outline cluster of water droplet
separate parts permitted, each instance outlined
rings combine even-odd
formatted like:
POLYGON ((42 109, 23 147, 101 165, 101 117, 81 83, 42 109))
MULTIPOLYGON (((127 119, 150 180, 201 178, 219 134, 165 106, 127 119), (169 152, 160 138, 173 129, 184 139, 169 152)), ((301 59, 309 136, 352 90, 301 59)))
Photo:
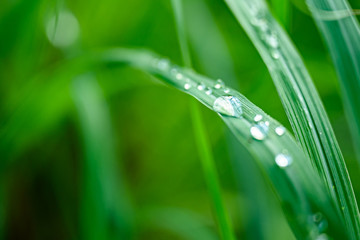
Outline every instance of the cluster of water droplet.
MULTIPOLYGON (((268 135, 269 131, 270 123, 269 121, 263 121, 263 116, 259 114, 257 114, 253 119, 255 123, 250 129, 250 133, 252 137, 256 140, 261 141, 265 139, 268 135)), ((288 166, 292 163, 292 159, 290 155, 288 155, 286 150, 283 151, 283 152, 276 155, 275 158, 275 162, 279 167, 284 168, 288 166)), ((274 129, 276 135, 281 136, 285 134, 285 129, 283 126, 279 126, 274 129)))
MULTIPOLYGON (((225 86, 224 82, 219 78, 212 86, 208 86, 203 82, 197 83, 181 72, 178 67, 172 66, 167 59, 156 59, 154 63, 156 68, 160 71, 165 73, 169 72, 171 76, 175 81, 180 82, 184 90, 188 91, 193 88, 196 91, 202 92, 206 95, 214 98, 212 109, 223 116, 242 118, 243 113, 241 101, 237 97, 230 94, 231 90, 225 86)), ((265 140, 269 133, 270 122, 264 119, 264 118, 261 114, 257 114, 253 119, 255 123, 250 129, 250 133, 253 139, 260 141, 265 140)), ((284 150, 284 152, 277 154, 275 158, 275 163, 282 168, 289 166, 292 162, 292 158, 284 150)), ((274 131, 280 138, 285 133, 285 129, 283 126, 277 126, 274 131)))
POLYGON ((264 42, 265 44, 270 50, 272 58, 277 59, 281 58, 281 54, 279 50, 279 41, 277 35, 272 29, 273 28, 269 27, 269 22, 266 18, 265 10, 260 8, 254 4, 253 4, 249 6, 250 10, 249 12, 251 15, 251 23, 256 29, 260 34, 261 38, 264 42))

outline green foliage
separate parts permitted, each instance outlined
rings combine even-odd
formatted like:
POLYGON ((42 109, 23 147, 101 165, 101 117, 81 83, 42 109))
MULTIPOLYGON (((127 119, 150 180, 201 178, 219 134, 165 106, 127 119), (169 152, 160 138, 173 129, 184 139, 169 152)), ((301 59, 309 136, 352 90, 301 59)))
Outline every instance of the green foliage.
POLYGON ((359 25, 346 1, 307 0, 310 9, 331 53, 340 81, 349 127, 344 119, 334 73, 311 20, 301 1, 269 0, 273 13, 299 48, 319 90, 319 95, 294 45, 273 17, 264 1, 217 0, 125 1, 105 0, 100 4, 96 1, 18 1, 0 1, 0 129, 1 217, 0 221, 1 239, 120 239, 294 239, 359 239, 359 214, 354 193, 360 193, 359 170, 349 136, 353 135, 355 150, 360 136, 357 112, 359 25), (354 186, 353 190, 337 139, 342 148, 354 186), (150 49, 169 57, 172 62, 148 51, 140 49, 150 49), (251 41, 247 39, 232 14, 244 28, 251 41), (297 140, 291 136, 290 125, 297 140), (325 103, 326 113, 319 96, 325 103))
POLYGON ((341 211, 343 215, 350 235, 352 239, 358 239, 360 226, 359 212, 356 201, 343 157, 329 121, 325 110, 309 75, 296 50, 287 36, 270 14, 264 2, 260 0, 256 1, 245 1, 227 0, 227 2, 237 18, 253 41, 259 52, 267 65, 291 124, 297 138, 317 169, 327 186, 329 192, 332 196, 339 212, 341 211))

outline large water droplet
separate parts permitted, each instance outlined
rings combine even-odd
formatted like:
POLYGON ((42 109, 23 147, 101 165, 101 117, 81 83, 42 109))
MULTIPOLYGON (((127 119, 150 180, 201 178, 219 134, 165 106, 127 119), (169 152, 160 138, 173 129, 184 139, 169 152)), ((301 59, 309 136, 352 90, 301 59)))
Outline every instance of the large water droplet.
POLYGON ((268 126, 263 122, 261 122, 250 128, 250 132, 253 138, 257 140, 263 140, 267 137, 268 131, 268 126))
POLYGON ((278 136, 282 136, 285 132, 286 129, 282 126, 277 127, 275 128, 275 132, 278 136))
POLYGON ((217 112, 224 115, 236 117, 240 117, 241 116, 243 112, 242 113, 241 103, 239 99, 233 96, 221 96, 223 97, 218 97, 215 101, 213 105, 213 109, 217 112))
POLYGON ((224 82, 220 79, 218 79, 215 84, 214 87, 215 89, 219 89, 225 86, 224 82))
POLYGON ((292 163, 292 159, 291 156, 281 153, 282 154, 278 154, 275 158, 275 161, 278 166, 282 168, 284 168, 288 166, 292 163))

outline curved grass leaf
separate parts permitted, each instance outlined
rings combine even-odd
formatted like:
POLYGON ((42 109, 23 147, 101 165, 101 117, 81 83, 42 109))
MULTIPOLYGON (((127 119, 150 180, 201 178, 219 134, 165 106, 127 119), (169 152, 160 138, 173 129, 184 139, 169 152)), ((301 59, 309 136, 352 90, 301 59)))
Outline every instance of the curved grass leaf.
POLYGON ((267 66, 280 96, 290 122, 297 138, 303 148, 307 153, 328 187, 327 188, 333 199, 339 212, 342 213, 349 235, 353 239, 360 239, 360 232, 359 212, 349 177, 341 152, 327 116, 319 96, 305 67, 300 57, 289 38, 270 13, 264 1, 260 0, 249 0, 245 1, 235 0, 224 0, 228 5, 255 45, 267 66))
POLYGON ((339 0, 335 1, 331 0, 307 0, 308 5, 316 22, 318 27, 324 38, 330 52, 337 71, 340 82, 342 92, 342 96, 344 100, 344 105, 354 142, 354 148, 357 154, 358 160, 360 161, 360 103, 360 97, 359 93, 360 89, 360 28, 359 24, 346 0, 339 0))
POLYGON ((289 133, 282 132, 283 128, 273 119, 236 91, 223 86, 221 82, 217 82, 197 74, 191 70, 172 65, 168 60, 159 58, 148 52, 125 49, 117 49, 104 54, 104 61, 123 63, 141 69, 158 77, 173 86, 193 96, 210 109, 218 112, 226 124, 236 137, 240 143, 244 145, 264 171, 271 181, 281 203, 290 224, 296 236, 301 239, 313 238, 326 234, 333 238, 347 238, 343 230, 340 218, 335 210, 330 197, 326 193, 320 179, 311 166, 310 162, 289 133), (312 216, 322 216, 320 222, 312 216), (323 228, 325 220, 328 228, 323 228))

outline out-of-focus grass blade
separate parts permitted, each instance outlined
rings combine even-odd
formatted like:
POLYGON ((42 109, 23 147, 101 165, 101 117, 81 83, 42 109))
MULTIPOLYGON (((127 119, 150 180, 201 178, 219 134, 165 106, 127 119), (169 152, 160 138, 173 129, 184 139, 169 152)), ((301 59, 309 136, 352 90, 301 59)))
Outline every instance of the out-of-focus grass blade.
MULTIPOLYGON (((195 136, 199 154, 203 168, 204 175, 209 192, 220 233, 222 239, 226 240, 230 240, 234 239, 233 232, 230 221, 223 203, 220 184, 214 160, 206 133, 198 103, 194 99, 190 103, 191 115, 194 128, 195 136)), ((183 18, 183 5, 182 0, 172 0, 172 4, 180 47, 182 55, 183 61, 186 67, 191 68, 191 56, 188 45, 185 27, 185 22, 183 18)))
POLYGON ((144 222, 145 228, 150 226, 152 228, 156 228, 166 230, 179 236, 183 239, 196 240, 215 240, 219 239, 216 233, 206 225, 206 220, 194 213, 184 209, 170 208, 155 208, 147 211, 143 217, 146 221, 144 222))
POLYGON ((294 140, 279 123, 270 117, 239 93, 225 86, 220 82, 211 80, 190 70, 175 66, 165 59, 160 58, 148 52, 125 49, 117 49, 104 54, 104 60, 109 61, 123 63, 136 67, 153 74, 173 86, 193 96, 206 106, 219 114, 236 137, 240 143, 244 145, 257 161, 271 181, 277 193, 289 222, 296 236, 301 239, 312 238, 327 235, 331 238, 342 238, 347 239, 338 214, 333 206, 331 199, 325 190, 320 179, 311 166, 310 162, 294 140), (318 220, 314 220, 313 215, 321 216, 320 225, 318 220), (325 220, 328 228, 324 229, 325 220))
POLYGON ((309 75, 299 55, 288 37, 270 13, 264 1, 260 0, 249 0, 245 1, 235 0, 224 0, 228 5, 251 39, 265 62, 269 70, 277 89, 293 129, 297 138, 317 169, 320 175, 326 183, 328 190, 331 194, 338 210, 343 216, 350 236, 354 239, 359 239, 360 235, 359 212, 345 163, 325 110, 309 75))
POLYGON ((345 109, 354 142, 354 148, 357 154, 358 159, 360 162, 360 93, 360 28, 357 19, 353 16, 351 8, 346 0, 339 0, 335 1, 331 0, 307 0, 308 5, 316 22, 319 29, 323 36, 331 54, 334 63, 340 80, 345 109))
MULTIPOLYGON (((238 87, 235 69, 231 55, 224 38, 206 2, 202 0, 195 1, 187 0, 184 5, 187 23, 187 28, 189 32, 189 40, 193 47, 195 57, 198 59, 198 66, 208 76, 224 79, 225 83, 233 87, 238 87), (202 36, 207 35, 207 41, 204 42, 202 36)), ((246 223, 245 230, 247 239, 265 239, 265 227, 263 223, 273 222, 269 219, 270 215, 267 203, 264 198, 268 198, 267 193, 263 185, 259 170, 254 167, 253 160, 243 147, 239 145, 237 139, 227 131, 226 138, 229 149, 232 164, 238 184, 243 191, 243 193, 250 204, 250 208, 244 217, 250 221, 246 223), (237 160, 242 158, 242 162, 237 160)))
POLYGON ((82 75, 74 80, 72 91, 75 104, 78 115, 82 133, 85 156, 83 167, 83 178, 81 208, 80 212, 81 216, 81 231, 83 239, 95 240, 104 239, 131 239, 132 225, 132 216, 133 216, 123 182, 119 174, 113 134, 109 112, 100 88, 98 84, 92 75, 82 75))

